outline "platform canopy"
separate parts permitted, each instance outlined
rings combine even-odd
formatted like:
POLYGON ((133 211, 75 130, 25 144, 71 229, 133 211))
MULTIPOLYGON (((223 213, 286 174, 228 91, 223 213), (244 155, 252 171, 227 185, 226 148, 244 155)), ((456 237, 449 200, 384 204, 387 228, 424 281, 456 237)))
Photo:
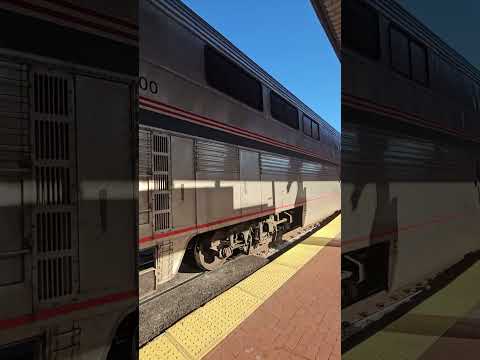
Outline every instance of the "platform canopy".
POLYGON ((336 53, 338 58, 340 59, 341 47, 341 0, 310 0, 314 8, 318 18, 324 29, 336 53))

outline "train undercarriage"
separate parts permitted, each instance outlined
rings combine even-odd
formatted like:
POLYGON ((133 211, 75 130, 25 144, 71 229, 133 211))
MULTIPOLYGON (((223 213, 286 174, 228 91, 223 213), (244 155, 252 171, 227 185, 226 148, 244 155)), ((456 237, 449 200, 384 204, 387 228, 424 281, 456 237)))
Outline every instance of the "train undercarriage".
POLYGON ((389 262, 389 241, 381 243, 352 251, 342 254, 341 265, 341 298, 342 309, 371 295, 383 290, 387 290, 388 286, 389 262))
POLYGON ((222 266, 228 258, 232 257, 236 253, 241 253, 263 257, 267 256, 271 244, 277 240, 279 233, 297 226, 301 226, 301 220, 302 208, 296 208, 289 211, 285 211, 279 214, 273 214, 267 217, 244 223, 238 224, 225 228, 199 235, 192 240, 188 250, 192 254, 196 264, 200 269, 208 271, 214 270, 222 266))

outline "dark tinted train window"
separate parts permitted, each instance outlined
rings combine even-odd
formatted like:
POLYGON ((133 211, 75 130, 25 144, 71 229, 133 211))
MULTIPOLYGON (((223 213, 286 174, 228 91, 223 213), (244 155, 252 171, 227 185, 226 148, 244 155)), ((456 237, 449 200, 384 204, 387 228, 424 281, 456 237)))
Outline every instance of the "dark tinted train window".
POLYGON ((299 125, 298 112, 296 108, 274 92, 271 92, 270 95, 271 113, 272 117, 281 122, 295 129, 299 129, 299 125))
POLYGON ((378 15, 373 8, 360 1, 347 0, 342 2, 342 45, 357 52, 362 55, 371 58, 376 59, 380 56, 379 33, 379 19, 378 15))
POLYGON ((206 45, 205 50, 205 65, 206 79, 209 85, 239 101, 259 111, 263 111, 263 100, 261 83, 245 71, 240 67, 212 48, 206 45))
POLYGON ((312 137, 315 139, 319 140, 319 124, 317 122, 313 121, 312 122, 312 137))
POLYGON ((392 27, 390 30, 390 47, 391 63, 394 70, 410 78, 410 71, 409 48, 409 40, 407 36, 402 32, 392 27))
POLYGON ((427 63, 427 52, 425 46, 421 45, 414 41, 410 41, 410 48, 412 71, 412 79, 420 83, 420 84, 427 85, 428 80, 427 63))
POLYGON ((304 115, 303 116, 303 131, 306 135, 311 136, 312 136, 312 125, 311 127, 312 121, 308 116, 304 115))

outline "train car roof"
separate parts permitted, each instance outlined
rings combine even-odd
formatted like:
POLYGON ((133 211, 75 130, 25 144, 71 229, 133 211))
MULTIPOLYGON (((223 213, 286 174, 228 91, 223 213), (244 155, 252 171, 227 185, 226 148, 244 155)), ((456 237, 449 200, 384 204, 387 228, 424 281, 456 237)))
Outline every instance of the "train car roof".
POLYGON ((423 41, 425 45, 445 59, 453 64, 473 80, 480 84, 480 70, 475 67, 466 59, 415 17, 395 0, 369 0, 368 3, 372 4, 379 11, 390 18, 398 25, 410 31, 412 35, 423 41))
POLYGON ((340 61, 341 47, 341 0, 311 0, 312 5, 320 22, 324 29, 327 35, 337 56, 340 61))
POLYGON ((258 65, 228 40, 193 11, 180 1, 176 0, 149 0, 153 4, 177 21, 191 30, 196 35, 226 55, 234 60, 250 72, 257 78, 270 88, 289 101, 306 115, 318 121, 322 128, 339 140, 340 136, 339 132, 328 123, 288 90, 258 65))

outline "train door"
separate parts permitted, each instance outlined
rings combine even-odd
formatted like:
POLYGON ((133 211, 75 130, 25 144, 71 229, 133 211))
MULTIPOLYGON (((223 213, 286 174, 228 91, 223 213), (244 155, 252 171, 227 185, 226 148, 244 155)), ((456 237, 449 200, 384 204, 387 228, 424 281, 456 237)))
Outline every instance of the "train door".
POLYGON ((171 136, 172 182, 172 216, 173 228, 177 229, 194 226, 196 221, 195 194, 194 154, 193 149, 194 143, 193 139, 183 138, 184 137, 171 136))
POLYGON ((79 286, 78 298, 89 299, 93 297, 118 296, 129 296, 129 301, 117 306, 115 312, 110 311, 103 314, 85 317, 78 321, 78 325, 81 330, 81 359, 99 358, 101 353, 106 354, 110 347, 112 331, 126 314, 134 311, 137 303, 137 286, 138 280, 136 268, 137 246, 137 205, 135 153, 136 148, 137 128, 134 122, 132 94, 132 90, 129 84, 85 76, 76 76, 75 81, 77 137, 77 152, 78 222, 79 286))
POLYGON ((134 179, 136 175, 134 152, 135 146, 135 129, 132 117, 131 89, 125 84, 82 76, 75 78, 76 86, 76 108, 78 139, 78 151, 79 221, 79 251, 80 261, 86 265, 80 267, 80 292, 87 293, 98 291, 119 292, 135 289, 136 285, 136 208, 134 179))
POLYGON ((240 150, 240 170, 241 192, 241 203, 242 215, 247 215, 261 211, 262 199, 260 176, 259 154, 256 152, 245 150, 240 150))

